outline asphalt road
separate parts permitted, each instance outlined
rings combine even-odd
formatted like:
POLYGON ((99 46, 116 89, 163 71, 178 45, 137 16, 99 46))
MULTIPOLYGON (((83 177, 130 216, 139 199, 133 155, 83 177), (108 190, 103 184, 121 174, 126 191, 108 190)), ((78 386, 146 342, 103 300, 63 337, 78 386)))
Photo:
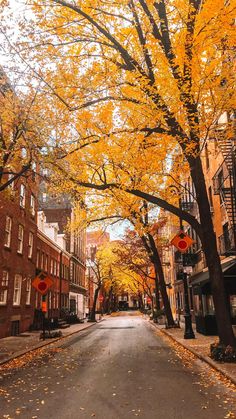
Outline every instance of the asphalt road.
POLYGON ((122 419, 138 417, 144 419, 215 419, 227 417, 231 418, 236 416, 228 416, 232 410, 232 389, 228 389, 213 376, 200 361, 193 361, 184 351, 176 350, 160 337, 154 328, 140 316, 123 316, 111 317, 91 328, 72 336, 46 352, 40 359, 36 359, 21 367, 4 371, 0 383, 0 414, 2 418, 85 419, 93 417, 97 419, 122 419))

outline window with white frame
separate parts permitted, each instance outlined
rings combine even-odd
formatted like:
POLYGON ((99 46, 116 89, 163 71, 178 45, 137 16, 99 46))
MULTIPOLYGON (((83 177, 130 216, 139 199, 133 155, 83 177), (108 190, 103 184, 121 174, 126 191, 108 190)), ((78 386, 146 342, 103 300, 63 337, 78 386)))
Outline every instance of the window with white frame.
POLYGON ((10 183, 8 187, 10 188, 8 189, 14 190, 14 181, 11 181, 13 177, 14 177, 14 175, 10 173, 8 176, 8 180, 12 182, 10 183))
POLYGON ((36 260, 36 267, 39 268, 40 258, 40 249, 37 249, 36 260))
POLYGON ((15 275, 14 284, 13 301, 13 305, 20 305, 21 295, 22 277, 21 275, 17 274, 15 275))
POLYGON ((31 289, 31 282, 30 278, 28 278, 26 284, 26 305, 30 305, 31 289))
POLYGON ((6 305, 7 303, 7 296, 8 288, 7 290, 8 284, 9 275, 8 271, 4 270, 2 274, 2 276, 1 285, 3 289, 0 290, 0 305, 6 305))
POLYGON ((60 264, 61 263, 57 262, 57 274, 58 278, 60 274, 60 264))
POLYGON ((50 264, 50 273, 52 276, 53 272, 53 260, 51 257, 50 264))
POLYGON ((45 255, 45 270, 47 273, 48 269, 48 255, 45 255))
POLYGON ((31 194, 30 203, 30 210, 33 217, 35 214, 35 198, 33 194, 31 194))
POLYGON ((33 248, 33 246, 34 236, 32 232, 29 232, 29 236, 28 251, 28 258, 32 258, 33 248))
POLYGON ((41 255, 41 269, 44 270, 44 252, 42 252, 41 255))
POLYGON ((26 189, 24 184, 21 184, 20 187, 20 206, 24 208, 25 206, 25 199, 26 189))
POLYGON ((46 193, 42 193, 42 202, 46 202, 47 200, 47 194, 46 193))
POLYGON ((24 227, 20 224, 18 228, 18 239, 17 252, 21 254, 23 253, 23 243, 24 231, 24 227))
POLYGON ((34 162, 33 161, 31 166, 32 174, 32 180, 35 181, 36 177, 36 163, 34 162))
POLYGON ((4 244, 6 247, 10 247, 11 241, 12 222, 12 218, 8 216, 6 216, 5 234, 4 244))
POLYGON ((54 276, 58 275, 57 274, 57 262, 58 261, 54 260, 54 276))

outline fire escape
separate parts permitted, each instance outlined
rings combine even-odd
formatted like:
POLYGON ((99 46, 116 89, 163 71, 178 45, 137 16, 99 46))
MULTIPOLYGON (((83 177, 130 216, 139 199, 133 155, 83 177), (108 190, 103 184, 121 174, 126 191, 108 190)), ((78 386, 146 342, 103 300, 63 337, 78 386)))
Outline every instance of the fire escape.
POLYGON ((225 208, 225 212, 227 216, 227 222, 223 226, 223 234, 219 238, 219 250, 221 255, 232 255, 236 254, 236 145, 234 140, 230 139, 226 139, 223 132, 221 132, 218 138, 218 144, 222 153, 224 158, 223 162, 217 171, 213 179, 213 184, 214 194, 220 195, 220 204, 225 208))

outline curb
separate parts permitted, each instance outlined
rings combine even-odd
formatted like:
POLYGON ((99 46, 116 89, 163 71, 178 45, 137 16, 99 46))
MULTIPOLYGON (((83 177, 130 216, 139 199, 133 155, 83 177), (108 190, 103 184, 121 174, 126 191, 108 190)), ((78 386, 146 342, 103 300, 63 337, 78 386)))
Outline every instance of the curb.
POLYGON ((102 319, 98 321, 93 323, 92 322, 87 325, 88 326, 80 330, 75 331, 64 336, 59 337, 57 338, 53 338, 52 340, 45 342, 41 342, 38 344, 32 347, 25 350, 20 351, 15 353, 7 358, 1 361, 0 362, 0 367, 5 364, 26 354, 32 352, 36 350, 50 345, 59 341, 67 338, 77 333, 79 333, 99 323, 106 319, 102 319))
POLYGON ((159 328, 158 326, 153 323, 150 324, 161 332, 159 333, 162 333, 167 336, 175 342, 176 342, 184 348, 190 352, 195 356, 202 361, 206 363, 218 372, 222 374, 226 378, 229 380, 236 386, 236 379, 231 375, 225 371, 221 369, 217 363, 210 359, 210 358, 200 354, 193 349, 188 347, 188 346, 176 339, 169 333, 164 329, 159 328))

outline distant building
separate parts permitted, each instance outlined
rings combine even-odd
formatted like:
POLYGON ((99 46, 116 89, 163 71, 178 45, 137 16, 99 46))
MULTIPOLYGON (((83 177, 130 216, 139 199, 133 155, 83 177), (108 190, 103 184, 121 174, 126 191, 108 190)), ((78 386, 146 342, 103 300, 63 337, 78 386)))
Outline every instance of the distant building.
MULTIPOLYGON (((86 287, 88 291, 87 306, 86 310, 87 314, 91 311, 93 305, 95 289, 96 289, 96 277, 94 271, 95 268, 94 263, 96 257, 96 253, 100 246, 104 245, 110 241, 110 234, 106 232, 99 230, 94 231, 87 231, 86 236, 86 257, 87 261, 86 278, 86 287)), ((99 306, 99 299, 97 303, 99 306)))
MULTIPOLYGON (((86 286, 85 282, 86 260, 86 235, 85 231, 74 231, 72 227, 71 230, 68 226, 69 222, 73 221, 74 213, 72 204, 69 196, 65 194, 55 196, 48 194, 45 185, 41 185, 41 190, 39 199, 40 203, 39 205, 45 216, 46 220, 46 230, 50 226, 48 233, 53 241, 57 235, 57 244, 70 254, 69 290, 68 301, 64 299, 60 302, 60 306, 75 314, 80 318, 84 318, 86 314, 86 286), (53 231, 53 225, 57 232, 53 231)), ((64 298, 62 294, 61 298, 64 298)))

